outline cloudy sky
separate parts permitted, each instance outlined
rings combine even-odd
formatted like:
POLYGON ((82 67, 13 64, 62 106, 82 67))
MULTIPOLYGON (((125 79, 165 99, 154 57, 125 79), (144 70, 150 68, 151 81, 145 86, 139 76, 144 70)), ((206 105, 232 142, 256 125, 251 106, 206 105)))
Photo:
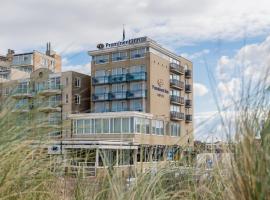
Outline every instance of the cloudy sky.
POLYGON ((194 73, 196 138, 207 138, 210 133, 217 133, 221 126, 212 127, 212 123, 205 123, 218 119, 217 112, 218 108, 228 107, 232 99, 238 98, 241 88, 242 77, 258 79, 259 74, 255 72, 265 72, 269 65, 270 61, 270 0, 264 0, 171 0, 121 0, 115 1, 107 0, 1 0, 0 9, 0 53, 4 55, 9 47, 17 52, 21 52, 36 49, 44 52, 46 42, 51 41, 53 48, 63 55, 64 70, 74 70, 86 73, 90 71, 89 58, 85 51, 95 48, 97 43, 107 41, 117 41, 121 39, 122 33, 122 25, 126 24, 126 38, 148 36, 180 55, 186 56, 194 62, 194 73))

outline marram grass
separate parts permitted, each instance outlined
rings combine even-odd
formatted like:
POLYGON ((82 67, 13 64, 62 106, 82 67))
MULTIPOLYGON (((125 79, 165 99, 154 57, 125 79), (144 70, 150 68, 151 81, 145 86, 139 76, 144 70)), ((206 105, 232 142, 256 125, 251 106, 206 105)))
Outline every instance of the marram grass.
MULTIPOLYGON (((79 175, 76 177, 65 176, 63 164, 57 162, 56 158, 47 156, 47 149, 43 146, 47 143, 46 132, 49 130, 37 128, 38 124, 33 121, 29 124, 24 124, 22 119, 18 119, 19 115, 10 111, 11 105, 4 106, 0 115, 0 199, 16 199, 27 200, 40 199, 44 200, 55 199, 101 200, 105 199, 114 200, 149 200, 153 199, 158 200, 190 199, 215 200, 239 200, 270 199, 270 141, 269 137, 270 129, 269 123, 267 120, 264 127, 260 132, 262 140, 255 139, 258 129, 258 115, 262 105, 267 108, 264 101, 265 97, 261 97, 254 101, 252 105, 245 103, 237 116, 238 123, 235 128, 239 134, 238 140, 233 149, 226 149, 232 156, 226 163, 215 165, 212 170, 207 170, 204 166, 196 167, 196 162, 184 164, 185 162, 181 160, 177 163, 168 163, 157 171, 149 170, 142 174, 135 174, 135 180, 129 187, 125 178, 115 172, 113 168, 108 168, 105 176, 95 178, 84 178, 79 175), (55 170, 51 170, 53 165, 55 170), (61 173, 54 173, 58 171, 61 173)), ((103 158, 105 162, 107 158, 103 158)))

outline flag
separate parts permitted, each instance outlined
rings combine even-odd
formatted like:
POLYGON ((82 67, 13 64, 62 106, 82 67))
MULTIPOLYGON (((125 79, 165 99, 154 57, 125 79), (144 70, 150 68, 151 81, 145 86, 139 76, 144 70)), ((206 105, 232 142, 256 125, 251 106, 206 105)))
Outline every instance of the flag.
POLYGON ((123 24, 123 42, 125 39, 125 28, 123 24))

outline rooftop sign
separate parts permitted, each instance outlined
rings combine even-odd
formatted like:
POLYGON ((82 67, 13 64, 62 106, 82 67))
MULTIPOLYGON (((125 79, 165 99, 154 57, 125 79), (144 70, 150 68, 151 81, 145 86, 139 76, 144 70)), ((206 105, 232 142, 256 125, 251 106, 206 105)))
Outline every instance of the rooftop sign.
POLYGON ((136 44, 145 42, 147 39, 147 37, 139 37, 141 38, 136 38, 123 41, 120 41, 112 43, 108 43, 102 44, 102 43, 97 45, 98 50, 99 49, 103 49, 104 47, 107 48, 117 47, 122 46, 136 44))

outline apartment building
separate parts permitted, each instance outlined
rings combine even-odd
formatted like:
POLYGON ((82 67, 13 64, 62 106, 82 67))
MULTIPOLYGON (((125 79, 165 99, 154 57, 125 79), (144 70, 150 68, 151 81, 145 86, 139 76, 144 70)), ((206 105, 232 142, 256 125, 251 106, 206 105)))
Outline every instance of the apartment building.
MULTIPOLYGON (((166 49, 148 37, 142 37, 113 43, 97 44, 98 49, 87 52, 92 57, 91 70, 92 79, 91 84, 91 113, 73 114, 69 116, 72 121, 72 132, 70 137, 63 138, 61 145, 62 153, 68 158, 72 159, 73 167, 71 171, 82 168, 90 174, 95 175, 103 170, 105 165, 114 166, 124 171, 127 165, 132 166, 134 170, 138 170, 138 166, 146 166, 150 162, 174 161, 180 158, 182 152, 193 146, 193 78, 192 74, 193 70, 192 62, 166 49), (104 157, 108 159, 104 164, 104 157), (85 157, 74 156, 79 154, 85 157)), ((140 167, 141 171, 146 167, 140 167)))
POLYGON ((16 54, 14 50, 9 49, 6 55, 7 56, 0 56, 0 82, 3 82, 11 80, 17 80, 25 78, 29 78, 31 72, 41 68, 46 68, 50 70, 55 73, 57 73, 61 72, 61 56, 56 53, 55 51, 51 50, 51 44, 47 42, 47 46, 45 54, 40 52, 33 50, 35 51, 24 53, 16 54))
POLYGON ((56 73, 47 68, 39 68, 29 74, 29 78, 8 81, 0 83, 1 92, 0 97, 1 109, 7 108, 9 105, 13 116, 11 119, 11 125, 17 124, 21 126, 28 127, 37 131, 41 130, 51 138, 57 139, 63 137, 61 136, 70 134, 71 125, 67 118, 68 114, 84 112, 89 111, 90 107, 89 103, 90 99, 90 76, 72 71, 56 73))

